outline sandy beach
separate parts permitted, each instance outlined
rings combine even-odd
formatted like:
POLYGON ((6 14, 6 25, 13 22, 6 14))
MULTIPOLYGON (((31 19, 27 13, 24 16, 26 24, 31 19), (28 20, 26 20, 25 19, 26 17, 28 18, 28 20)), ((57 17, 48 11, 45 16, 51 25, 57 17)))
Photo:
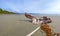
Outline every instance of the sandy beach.
MULTIPOLYGON (((39 26, 40 25, 35 25, 28 21, 30 20, 28 19, 23 15, 0 15, 0 36, 25 36, 31 32, 39 26)), ((55 32, 59 32, 60 34, 60 27, 59 29, 60 25, 60 16, 55 16, 57 15, 53 16, 47 16, 50 17, 52 19, 52 23, 48 25, 50 25, 54 30, 55 28, 55 32)), ((33 34, 32 36, 42 36, 43 35, 40 31, 39 29, 38 31, 33 34)), ((39 16, 35 16, 39 18, 40 16, 41 18, 40 14, 39 16)))

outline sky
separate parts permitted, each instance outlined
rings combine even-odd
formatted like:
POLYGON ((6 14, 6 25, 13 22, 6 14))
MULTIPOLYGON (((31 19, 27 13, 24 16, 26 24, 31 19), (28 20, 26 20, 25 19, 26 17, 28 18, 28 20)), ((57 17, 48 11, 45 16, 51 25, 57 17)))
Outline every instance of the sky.
POLYGON ((11 11, 19 13, 26 13, 24 12, 30 13, 34 13, 47 14, 60 14, 60 0, 0 0, 0 8, 4 9, 5 10, 11 11))

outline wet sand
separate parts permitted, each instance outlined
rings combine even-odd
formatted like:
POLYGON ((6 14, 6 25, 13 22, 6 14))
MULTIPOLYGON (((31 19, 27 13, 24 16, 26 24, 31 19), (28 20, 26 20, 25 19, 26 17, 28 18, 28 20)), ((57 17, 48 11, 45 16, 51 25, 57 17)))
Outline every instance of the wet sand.
MULTIPOLYGON (((28 19, 23 15, 0 15, 0 36, 25 36, 31 32, 39 26, 40 25, 35 25, 28 21, 30 20, 28 19)), ((55 28, 55 31, 60 33, 60 27, 59 29, 60 25, 60 16, 47 16, 50 17, 52 19, 52 23, 48 25, 51 25, 54 30, 55 28)), ((39 30, 32 35, 33 36, 42 36, 42 32, 41 34, 40 30, 39 30)), ((40 16, 35 16, 38 17, 42 17, 40 16)))

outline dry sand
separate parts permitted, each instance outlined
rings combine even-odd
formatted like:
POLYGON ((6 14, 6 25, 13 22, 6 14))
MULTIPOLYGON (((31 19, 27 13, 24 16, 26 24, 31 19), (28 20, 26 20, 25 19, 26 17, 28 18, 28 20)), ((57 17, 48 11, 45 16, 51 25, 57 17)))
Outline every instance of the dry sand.
MULTIPOLYGON (((25 36, 31 32, 39 26, 40 25, 35 25, 29 22, 29 18, 28 20, 24 15, 0 15, 0 36, 25 36)), ((55 28, 55 32, 59 32, 60 34, 60 16, 47 16, 50 17, 52 19, 52 23, 49 25, 51 25, 54 30, 55 28)), ((33 34, 32 36, 42 36, 43 35, 40 31, 39 29, 38 31, 33 34)), ((40 16, 35 16, 38 17, 42 17, 40 16)))

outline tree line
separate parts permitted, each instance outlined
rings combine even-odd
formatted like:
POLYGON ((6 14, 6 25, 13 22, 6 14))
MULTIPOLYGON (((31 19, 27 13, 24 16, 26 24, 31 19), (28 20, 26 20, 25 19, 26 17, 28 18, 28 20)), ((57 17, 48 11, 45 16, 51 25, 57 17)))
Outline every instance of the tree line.
POLYGON ((0 14, 16 14, 13 12, 9 12, 11 11, 4 10, 0 8, 0 14))

